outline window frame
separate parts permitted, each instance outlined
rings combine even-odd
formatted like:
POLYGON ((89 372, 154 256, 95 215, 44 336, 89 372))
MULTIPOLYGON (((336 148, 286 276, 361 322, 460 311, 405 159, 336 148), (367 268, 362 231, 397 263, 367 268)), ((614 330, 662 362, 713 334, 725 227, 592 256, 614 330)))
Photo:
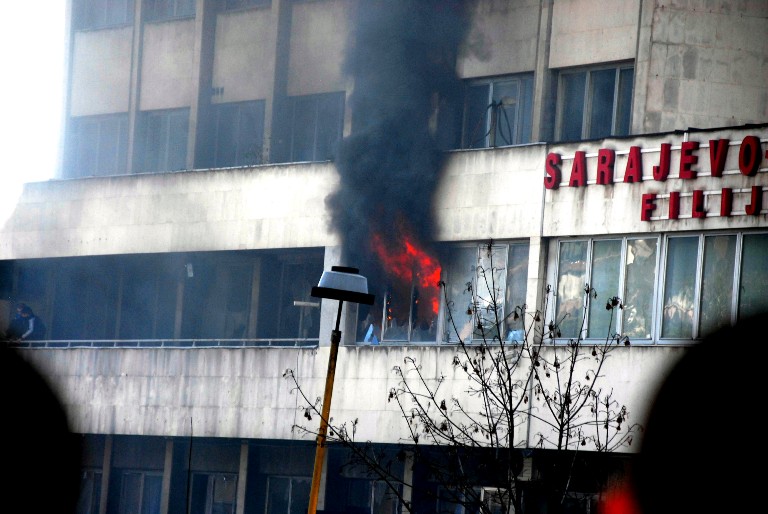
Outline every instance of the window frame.
POLYGON ((346 95, 344 91, 331 92, 287 97, 287 117, 289 121, 286 130, 286 138, 285 159, 280 159, 286 162, 319 162, 333 159, 334 146, 341 142, 343 135, 346 95), (322 128, 335 124, 336 138, 327 150, 331 154, 327 156, 319 156, 322 128), (309 103, 312 111, 310 123, 301 123, 297 118, 297 112, 301 103, 309 103), (309 126, 311 124, 312 140, 311 145, 302 144, 302 148, 298 146, 305 141, 299 141, 298 131, 309 126), (338 109, 335 120, 330 120, 320 116, 323 109, 334 105, 338 109), (308 159, 304 158, 299 159, 297 155, 305 146, 311 146, 311 155, 308 159))
POLYGON ((135 0, 76 0, 74 9, 73 24, 76 30, 95 30, 116 28, 133 25, 134 21, 134 16, 135 0), (107 20, 110 4, 120 4, 121 9, 113 9, 114 13, 122 11, 123 15, 121 19, 114 21, 107 20), (99 19, 90 18, 101 9, 104 11, 99 13, 99 19))
POLYGON ((144 2, 142 8, 142 14, 144 21, 152 23, 184 19, 195 18, 196 14, 196 0, 141 0, 144 2), (162 7, 161 2, 167 4, 167 9, 172 12, 162 12, 162 7))
POLYGON ((112 113, 99 115, 73 117, 69 118, 67 134, 65 175, 72 178, 92 176, 106 176, 127 174, 129 137, 128 130, 129 122, 128 113, 112 113), (84 166, 80 158, 81 151, 93 156, 93 170, 83 170, 84 166), (95 148, 89 149, 86 144, 94 139, 82 133, 89 127, 93 127, 97 133, 95 148), (108 135, 108 124, 117 123, 117 140, 107 140, 105 136, 108 135), (112 153, 111 166, 102 166, 102 157, 106 157, 112 153), (114 147, 113 152, 106 152, 110 146, 114 147), (106 154, 101 155, 104 149, 106 154))
POLYGON ((264 100, 254 100, 252 101, 218 103, 213 105, 212 125, 214 146, 212 160, 213 167, 229 167, 250 166, 264 163, 264 127, 266 107, 264 100), (234 109, 236 122, 228 124, 236 128, 232 138, 235 148, 234 160, 226 156, 222 157, 221 124, 231 120, 222 120, 225 109, 234 109), (248 146, 248 134, 243 134, 242 118, 246 109, 254 109, 253 113, 256 117, 259 130, 254 139, 253 146, 258 153, 255 158, 249 159, 250 152, 244 152, 242 146, 248 146))
MULTIPOLYGON (((556 295, 548 308, 547 319, 558 317, 560 284, 562 279, 560 249, 563 244, 587 242, 585 283, 593 284, 594 244, 601 241, 621 240, 618 296, 625 302, 627 294, 627 242, 634 240, 657 240, 651 309, 650 338, 629 336, 631 343, 650 344, 689 344, 700 340, 710 331, 721 324, 734 324, 742 317, 750 314, 742 312, 743 289, 742 285, 745 239, 753 236, 764 237, 768 235, 766 230, 746 231, 717 231, 680 232, 657 234, 608 235, 595 237, 559 238, 553 241, 549 278, 556 295), (671 248, 686 238, 695 240, 696 256, 689 266, 684 266, 683 270, 690 270, 690 266, 696 267, 685 283, 692 283, 693 290, 691 296, 690 337, 673 335, 665 331, 667 297, 672 294, 674 285, 667 280, 670 273, 675 273, 675 268, 670 266, 671 248), (708 242, 716 243, 714 238, 720 238, 727 243, 733 237, 733 254, 725 256, 727 269, 721 275, 731 282, 726 286, 728 310, 723 320, 714 322, 709 328, 703 325, 704 308, 704 291, 708 242)), ((625 334, 623 313, 616 317, 612 332, 625 334)), ((602 293, 598 291, 598 298, 592 301, 597 302, 593 308, 598 309, 615 293, 602 293)), ((588 333, 583 335, 584 340, 604 340, 603 336, 591 337, 588 333)), ((565 335, 554 342, 565 343, 570 339, 565 335)), ((589 327, 589 312, 584 327, 589 327)))
POLYGON ((534 72, 529 72, 483 79, 473 79, 466 84, 465 89, 462 119, 461 142, 461 148, 465 149, 480 148, 490 148, 530 143, 532 139, 533 106, 534 86, 534 72), (506 111, 501 99, 495 100, 497 89, 504 85, 514 83, 518 86, 515 101, 515 119, 512 124, 515 134, 511 141, 498 144, 497 137, 498 117, 506 111), (474 124, 471 117, 475 117, 470 104, 473 97, 472 91, 487 86, 486 105, 485 110, 482 116, 484 136, 474 138, 474 124), (494 112, 497 118, 494 123, 494 112))
MULTIPOLYGON (((377 300, 369 311, 364 309, 357 317, 358 329, 356 334, 357 344, 424 345, 433 345, 437 344, 458 345, 459 341, 450 319, 450 308, 446 303, 446 296, 450 296, 449 301, 453 299, 453 294, 444 288, 451 287, 453 279, 447 275, 451 262, 440 262, 442 270, 440 279, 442 283, 437 292, 439 304, 438 311, 433 317, 434 327, 434 338, 429 340, 414 338, 414 333, 419 337, 424 335, 424 330, 414 331, 413 304, 409 309, 405 337, 387 338, 387 326, 381 326, 387 318, 388 302, 392 292, 389 287, 382 287, 382 292, 376 295, 377 300), (380 318, 375 314, 368 314, 374 319, 362 318, 365 312, 380 313, 380 318)), ((527 274, 530 244, 527 239, 493 242, 494 256, 500 252, 503 256, 503 263, 493 262, 494 269, 504 269, 498 283, 503 284, 501 312, 502 317, 524 302, 527 295, 527 274), (524 255, 517 264, 522 266, 522 282, 512 280, 521 278, 518 273, 510 274, 509 268, 512 257, 513 247, 524 255), (512 287, 521 285, 525 289, 522 293, 522 298, 506 299, 508 292, 512 287)), ((472 273, 473 295, 469 300, 473 305, 477 305, 477 264, 483 261, 482 252, 487 251, 488 243, 477 243, 451 244, 442 252, 443 256, 451 252, 461 252, 467 256, 474 251, 473 269, 462 273, 472 273)), ((504 327, 507 341, 524 337, 520 330, 512 330, 511 326, 522 323, 507 320, 504 327)), ((483 340, 475 335, 475 330, 470 329, 470 333, 463 339, 465 344, 480 344, 483 340)), ((459 286, 453 288, 454 293, 463 288, 465 274, 455 283, 459 286)), ((473 316, 468 319, 458 321, 460 325, 473 326, 473 316)), ((414 292, 418 286, 413 280, 410 289, 410 301, 413 302, 414 292)))
POLYGON ((151 173, 156 172, 183 171, 187 169, 188 140, 190 127, 189 120, 190 110, 187 106, 182 108, 141 111, 140 116, 140 128, 138 140, 138 144, 136 145, 134 171, 140 173, 147 172, 151 173), (183 141, 183 151, 180 158, 184 162, 178 164, 170 162, 174 159, 171 150, 174 146, 171 142, 175 139, 183 141), (179 137, 173 132, 173 122, 181 120, 184 126, 184 134, 179 137), (158 120, 163 125, 160 129, 162 133, 157 136, 153 136, 150 124, 154 120, 158 120))
POLYGON ((572 68, 561 70, 558 74, 556 112, 556 124, 555 137, 556 141, 585 140, 616 136, 631 135, 632 109, 634 91, 635 69, 634 61, 619 64, 572 68), (594 86, 594 74, 607 70, 614 70, 613 97, 611 107, 611 125, 609 134, 592 136, 592 116, 594 112, 593 100, 594 86), (585 73, 583 98, 580 104, 582 115, 580 136, 576 138, 570 137, 565 139, 563 135, 564 118, 571 110, 566 111, 565 78, 585 73), (617 132, 620 122, 625 120, 619 120, 619 113, 622 97, 622 71, 632 70, 631 85, 628 92, 629 98, 629 103, 626 121, 626 134, 617 132))

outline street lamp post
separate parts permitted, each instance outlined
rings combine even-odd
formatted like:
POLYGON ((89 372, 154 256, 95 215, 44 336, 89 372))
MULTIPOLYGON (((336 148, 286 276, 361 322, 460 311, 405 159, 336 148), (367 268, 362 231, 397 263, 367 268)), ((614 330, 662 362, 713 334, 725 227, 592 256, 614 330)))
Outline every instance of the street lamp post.
POLYGON ((312 288, 311 296, 319 298, 335 299, 339 301, 335 327, 332 332, 330 351, 320 423, 317 439, 316 451, 309 503, 308 514, 316 514, 317 505, 326 445, 326 440, 337 358, 338 348, 341 338, 340 325, 343 301, 372 305, 374 301, 374 295, 368 294, 367 279, 360 274, 357 268, 338 266, 333 266, 330 272, 324 271, 318 286, 312 288))

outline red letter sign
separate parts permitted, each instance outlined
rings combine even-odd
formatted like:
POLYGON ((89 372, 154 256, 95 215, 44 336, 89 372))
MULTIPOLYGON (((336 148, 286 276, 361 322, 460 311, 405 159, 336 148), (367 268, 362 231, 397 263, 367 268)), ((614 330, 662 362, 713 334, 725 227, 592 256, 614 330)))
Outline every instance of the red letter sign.
POLYGON ((729 139, 721 139, 717 140, 709 140, 710 152, 711 176, 716 177, 721 177, 725 166, 725 162, 729 146, 729 139))
POLYGON ((760 147, 760 142, 758 136, 746 136, 742 142, 739 155, 739 166, 741 173, 747 176, 754 176, 758 170, 761 158, 760 147))
POLYGON ((586 159, 584 151, 576 151, 574 156, 569 184, 570 187, 586 186, 587 181, 586 174, 586 159))
POLYGON ((670 192, 669 201, 669 219, 678 219, 680 210, 680 191, 674 191, 670 192))
POLYGON ((679 177, 682 179, 696 179, 696 170, 692 169, 692 166, 698 162, 698 156, 693 153, 695 151, 699 149, 699 143, 696 141, 685 141, 681 144, 679 177))
POLYGON ((652 168, 654 181, 665 181, 667 178, 670 170, 671 148, 671 144, 662 142, 660 150, 660 160, 659 165, 652 168))
POLYGON ((656 194, 652 193, 646 193, 642 195, 641 221, 650 221, 651 216, 656 207, 656 194))
POLYGON ((759 215, 762 208, 762 186, 753 186, 751 192, 751 203, 745 206, 745 210, 747 215, 759 215))
POLYGON ((627 163, 625 171, 624 180, 625 183, 638 183, 642 181, 642 163, 640 147, 636 146, 631 146, 628 155, 627 163))
POLYGON ((598 152, 597 174, 596 183, 602 185, 612 184, 613 182, 614 169, 615 155, 615 151, 611 149, 600 149, 598 152))
POLYGON ((561 171, 559 167, 562 161, 561 156, 556 153, 551 153, 547 155, 546 164, 545 163, 547 176, 545 176, 544 184, 546 189, 558 189, 561 181, 561 171))
POLYGON ((732 208, 732 199, 733 197, 731 188, 722 188, 721 193, 721 203, 720 216, 727 217, 731 216, 732 208))
POLYGON ((706 212, 704 209, 704 202, 705 198, 703 190, 694 190, 692 198, 692 218, 703 218, 706 216, 706 212))

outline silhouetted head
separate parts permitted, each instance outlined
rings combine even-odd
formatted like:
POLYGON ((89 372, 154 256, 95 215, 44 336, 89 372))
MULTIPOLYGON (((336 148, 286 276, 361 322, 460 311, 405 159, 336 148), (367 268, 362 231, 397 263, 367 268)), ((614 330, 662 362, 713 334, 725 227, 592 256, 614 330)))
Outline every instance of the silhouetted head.
POLYGON ((57 395, 45 378, 14 349, 4 347, 1 351, 4 402, 3 407, 5 421, 3 459, 6 469, 2 495, 6 504, 27 512, 45 512, 74 513, 79 493, 79 478, 81 451, 79 437, 70 432, 67 415, 57 395))
POLYGON ((663 381, 649 415, 635 473, 636 491, 643 514, 659 514, 689 512, 743 512, 752 510, 762 496, 762 467, 766 453, 762 427, 765 382, 760 364, 765 344, 768 313, 738 322, 737 326, 721 328, 690 348, 663 381))

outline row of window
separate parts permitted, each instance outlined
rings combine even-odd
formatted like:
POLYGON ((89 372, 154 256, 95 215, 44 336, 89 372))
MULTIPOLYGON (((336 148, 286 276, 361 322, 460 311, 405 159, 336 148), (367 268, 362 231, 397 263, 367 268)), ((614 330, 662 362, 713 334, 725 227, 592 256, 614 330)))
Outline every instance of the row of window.
MULTIPOLYGON (((289 98, 285 125, 276 127, 277 136, 272 143, 272 162, 322 161, 331 159, 337 142, 341 140, 343 125, 344 93, 332 93, 289 98)), ((258 165, 268 160, 263 156, 265 101, 214 104, 207 121, 202 123, 195 167, 200 168, 258 165)), ((128 113, 72 118, 68 134, 68 152, 65 166, 70 177, 103 176, 128 173, 128 113)), ((177 171, 187 168, 189 125, 189 108, 141 112, 138 118, 135 157, 133 172, 177 171)))
MULTIPOLYGON (((77 30, 92 30, 132 24, 134 18, 135 0, 76 0, 73 22, 77 30)), ((143 0, 142 10, 144 20, 151 22, 163 21, 196 16, 196 0, 143 0)), ((217 8, 220 12, 245 8, 270 5, 271 0, 217 0, 217 8)))
POLYGON ((700 338, 719 327, 768 310, 768 269, 765 265, 768 243, 768 233, 725 233, 713 234, 623 237, 561 241, 558 247, 556 317, 560 322, 562 337, 573 338, 581 334, 590 338, 605 338, 609 331, 625 334, 633 340, 688 340, 700 338), (624 308, 610 326, 610 311, 605 309, 606 301, 614 296, 621 297, 624 308), (589 284, 598 295, 585 311, 585 284, 589 284))
MULTIPOLYGON (((51 340, 227 339, 279 339, 318 342, 320 303, 309 294, 323 271, 323 249, 288 252, 216 252, 208 254, 105 257, 9 262, 0 263, 1 294, 30 304, 47 323, 51 340)), ((610 333, 623 333, 635 342, 671 342, 697 340, 721 325, 768 310, 768 268, 763 264, 768 250, 768 232, 739 232, 683 235, 647 235, 559 240, 548 281, 554 293, 547 318, 557 320, 562 338, 604 338, 610 333), (615 317, 605 306, 612 297, 620 297, 623 306, 615 317), (595 297, 584 294, 588 283, 595 297)), ((519 308, 526 303, 529 246, 525 241, 501 244, 449 246, 441 258, 441 285, 425 281, 416 273, 409 282, 369 283, 369 290, 377 298, 372 306, 359 305, 356 339, 359 343, 422 344, 470 342, 500 338, 510 342, 525 337, 519 308)))
MULTIPOLYGON (((293 162, 331 160, 342 137, 345 98, 343 92, 325 94, 289 97, 285 114, 275 126, 270 159, 264 153, 265 104, 264 100, 211 105, 211 115, 201 125, 195 168, 256 165, 266 162, 293 162)), ((629 67, 562 73, 557 138, 574 140, 628 134, 633 70, 629 67)), ((462 148, 483 148, 531 142, 533 107, 533 74, 526 74, 502 79, 469 83, 466 94, 461 144, 462 148)), ((122 114, 72 118, 69 131, 68 155, 66 168, 70 177, 127 174, 128 114, 122 114)), ((142 112, 139 117, 134 172, 172 171, 186 169, 189 109, 142 112)))

